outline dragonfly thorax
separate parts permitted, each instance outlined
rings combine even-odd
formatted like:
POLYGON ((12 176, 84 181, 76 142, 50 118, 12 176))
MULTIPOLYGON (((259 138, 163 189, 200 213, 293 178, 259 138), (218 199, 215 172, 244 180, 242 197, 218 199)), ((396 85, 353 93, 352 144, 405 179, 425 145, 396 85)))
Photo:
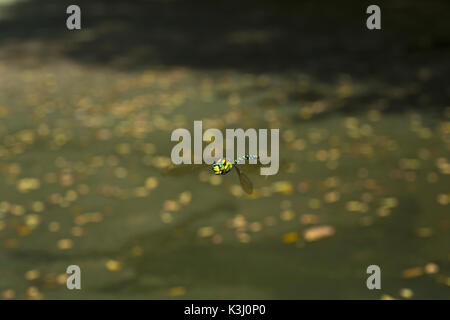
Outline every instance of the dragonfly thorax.
POLYGON ((223 175, 229 172, 230 172, 233 167, 233 163, 224 159, 217 159, 211 166, 214 173, 214 174, 219 175, 223 175))

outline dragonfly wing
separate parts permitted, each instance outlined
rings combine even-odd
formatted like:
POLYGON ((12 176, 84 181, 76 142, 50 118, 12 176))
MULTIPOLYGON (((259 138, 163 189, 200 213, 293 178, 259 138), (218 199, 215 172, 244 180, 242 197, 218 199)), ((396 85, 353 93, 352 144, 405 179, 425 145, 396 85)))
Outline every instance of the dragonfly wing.
POLYGON ((253 190, 253 186, 252 183, 245 173, 241 172, 238 167, 235 166, 237 174, 238 174, 241 186, 246 193, 248 194, 252 194, 253 190))

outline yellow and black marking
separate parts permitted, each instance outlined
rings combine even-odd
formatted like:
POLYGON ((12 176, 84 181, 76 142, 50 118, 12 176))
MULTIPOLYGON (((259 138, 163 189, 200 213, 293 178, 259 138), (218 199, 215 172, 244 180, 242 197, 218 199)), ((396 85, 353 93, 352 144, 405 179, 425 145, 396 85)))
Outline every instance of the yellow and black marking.
POLYGON ((244 191, 250 195, 253 191, 253 186, 250 180, 245 173, 241 172, 238 167, 237 164, 243 161, 252 159, 256 159, 259 157, 247 155, 242 157, 231 162, 225 159, 221 158, 214 162, 211 166, 213 172, 217 175, 224 175, 231 171, 234 167, 239 177, 240 183, 244 191))
POLYGON ((231 171, 231 170, 233 167, 233 163, 230 162, 225 159, 218 159, 218 160, 214 162, 211 166, 214 173, 214 174, 218 175, 222 175, 226 174, 231 171))
MULTIPOLYGON (((259 158, 256 156, 251 156, 247 155, 233 161, 228 161, 222 158, 215 161, 214 163, 210 165, 212 170, 215 175, 224 175, 230 172, 234 168, 238 175, 240 184, 244 191, 249 194, 252 194, 253 190, 253 186, 252 183, 246 174, 239 169, 239 165, 246 160, 257 159, 259 158)), ((191 173, 198 169, 204 168, 205 164, 187 164, 183 165, 172 166, 162 170, 163 175, 178 176, 191 173)))
POLYGON ((250 155, 246 155, 242 157, 233 161, 233 162, 228 161, 225 159, 221 158, 214 162, 211 166, 214 173, 214 174, 218 175, 222 175, 226 174, 231 171, 232 168, 241 162, 247 160, 253 159, 257 159, 259 157, 251 155, 250 155))

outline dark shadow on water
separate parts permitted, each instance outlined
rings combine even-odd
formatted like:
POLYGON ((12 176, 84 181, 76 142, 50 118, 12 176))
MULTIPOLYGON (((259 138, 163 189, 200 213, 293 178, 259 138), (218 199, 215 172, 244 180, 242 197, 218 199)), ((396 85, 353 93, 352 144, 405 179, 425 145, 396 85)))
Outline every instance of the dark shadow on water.
MULTIPOLYGON (((365 27, 367 2, 341 1, 271 1, 146 1, 76 1, 82 10, 82 31, 68 31, 65 26, 66 10, 71 1, 52 1, 24 0, 8 6, 7 19, 0 20, 0 45, 5 50, 1 59, 18 59, 27 54, 34 55, 37 65, 62 56, 80 63, 119 69, 127 71, 147 68, 180 66, 202 70, 232 70, 256 73, 302 73, 327 83, 335 81, 342 74, 348 74, 356 81, 377 80, 401 87, 416 81, 419 70, 424 67, 431 72, 431 78, 420 86, 420 92, 412 96, 414 106, 420 93, 427 93, 428 104, 421 104, 419 108, 440 108, 450 99, 446 81, 449 73, 450 27, 448 16, 450 9, 449 1, 379 1, 378 5, 382 8, 382 30, 370 31, 365 27)), ((400 106, 391 109, 402 111, 405 106, 411 107, 410 101, 401 101, 400 106)), ((295 101, 295 93, 290 97, 295 101)), ((308 97, 316 97, 313 92, 308 97)))

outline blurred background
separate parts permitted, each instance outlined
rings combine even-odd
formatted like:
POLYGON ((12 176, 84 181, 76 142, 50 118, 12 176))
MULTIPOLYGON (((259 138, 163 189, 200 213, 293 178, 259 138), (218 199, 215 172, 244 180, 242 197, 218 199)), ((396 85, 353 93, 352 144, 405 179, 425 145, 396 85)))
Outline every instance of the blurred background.
POLYGON ((69 32, 66 27, 68 1, 0 0, 0 299, 446 299, 450 298, 450 151, 450 25, 448 1, 375 1, 381 8, 382 30, 370 31, 366 28, 366 1, 152 1, 75 1, 81 8, 82 30, 69 32), (280 128, 280 173, 265 178, 252 166, 244 169, 256 188, 251 197, 243 193, 236 175, 212 176, 207 168, 182 175, 162 175, 163 169, 170 165, 171 131, 181 127, 193 130, 193 120, 203 120, 203 128, 280 128), (73 264, 82 268, 81 290, 66 289, 66 267, 73 264), (366 268, 373 264, 381 266, 381 290, 366 289, 366 268))

